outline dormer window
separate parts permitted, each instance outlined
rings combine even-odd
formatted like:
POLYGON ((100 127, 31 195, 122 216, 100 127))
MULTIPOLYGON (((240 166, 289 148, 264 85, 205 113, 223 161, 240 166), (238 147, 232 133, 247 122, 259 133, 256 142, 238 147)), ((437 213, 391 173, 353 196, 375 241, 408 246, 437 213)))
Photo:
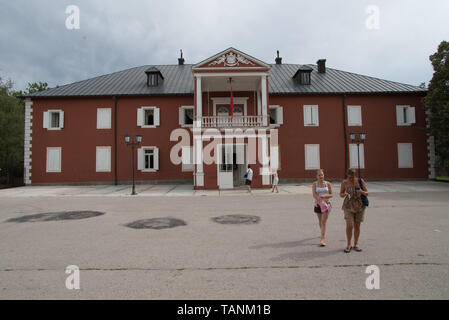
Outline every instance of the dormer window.
POLYGON ((161 83, 164 78, 161 73, 160 70, 154 67, 152 67, 145 70, 145 71, 147 78, 147 86, 148 86, 152 87, 157 86, 161 83))
POLYGON ((297 80, 299 84, 304 85, 310 85, 311 83, 311 73, 313 69, 311 67, 307 66, 301 66, 298 70, 293 77, 293 78, 297 80))
POLYGON ((149 86, 157 86, 158 84, 158 78, 157 74, 149 74, 149 86))

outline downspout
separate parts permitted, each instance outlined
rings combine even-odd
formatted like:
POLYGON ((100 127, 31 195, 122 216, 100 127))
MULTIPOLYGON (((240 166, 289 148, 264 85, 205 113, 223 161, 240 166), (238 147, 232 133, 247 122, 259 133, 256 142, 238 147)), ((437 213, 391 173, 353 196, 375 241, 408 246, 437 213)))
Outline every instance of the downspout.
POLYGON ((117 97, 115 96, 113 96, 114 106, 114 184, 116 185, 118 184, 117 167, 117 97))
POLYGON ((344 93, 342 96, 342 101, 343 121, 343 130, 344 140, 345 160, 345 168, 344 177, 346 177, 346 173, 348 169, 348 147, 347 140, 346 121, 346 114, 347 114, 346 110, 345 101, 346 96, 344 93))

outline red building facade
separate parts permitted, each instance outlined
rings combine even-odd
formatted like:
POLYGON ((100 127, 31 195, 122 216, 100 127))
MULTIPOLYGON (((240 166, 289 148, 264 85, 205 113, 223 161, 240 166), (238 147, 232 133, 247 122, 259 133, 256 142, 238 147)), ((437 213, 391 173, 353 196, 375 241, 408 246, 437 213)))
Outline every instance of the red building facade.
POLYGON ((432 139, 425 134, 426 117, 421 101, 426 92, 421 88, 327 68, 324 60, 319 60, 317 65, 285 65, 278 56, 275 64, 269 65, 234 48, 230 48, 195 65, 186 65, 181 57, 177 66, 143 66, 47 90, 25 97, 25 184, 128 183, 132 180, 132 150, 125 144, 124 136, 142 135, 142 141, 135 151, 135 177, 137 182, 160 183, 193 183, 196 189, 234 188, 242 184, 248 164, 254 169, 253 187, 268 187, 271 183, 271 172, 277 169, 281 182, 314 179, 317 168, 324 168, 327 179, 342 179, 348 167, 358 168, 357 148, 350 140, 350 133, 366 133, 366 141, 360 145, 360 164, 362 176, 368 179, 432 179, 432 139), (233 108, 230 99, 231 86, 233 95, 233 108))

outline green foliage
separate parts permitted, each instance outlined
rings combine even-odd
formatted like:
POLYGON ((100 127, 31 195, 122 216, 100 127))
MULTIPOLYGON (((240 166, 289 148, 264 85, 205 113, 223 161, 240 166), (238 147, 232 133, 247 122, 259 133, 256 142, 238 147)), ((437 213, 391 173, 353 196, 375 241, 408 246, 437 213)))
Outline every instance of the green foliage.
POLYGON ((430 112, 429 118, 430 122, 430 128, 429 133, 435 137, 435 150, 438 161, 437 165, 447 168, 449 167, 449 42, 445 41, 442 41, 439 46, 437 52, 429 57, 433 67, 434 71, 433 77, 429 84, 427 96, 423 100, 426 110, 430 112))
POLYGON ((6 177, 3 181, 8 184, 12 184, 16 177, 23 177, 24 140, 24 102, 18 97, 22 95, 44 90, 49 86, 46 82, 29 83, 25 92, 13 90, 13 84, 11 80, 4 82, 0 76, 0 170, 0 176, 6 177))

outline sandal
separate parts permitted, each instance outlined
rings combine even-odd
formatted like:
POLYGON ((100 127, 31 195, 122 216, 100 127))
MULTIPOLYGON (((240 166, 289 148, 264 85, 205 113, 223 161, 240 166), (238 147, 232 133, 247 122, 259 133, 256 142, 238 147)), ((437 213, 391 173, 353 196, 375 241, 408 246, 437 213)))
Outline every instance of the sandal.
POLYGON ((346 247, 344 250, 345 253, 350 253, 350 252, 352 248, 353 247, 346 247))
POLYGON ((361 252, 363 250, 358 246, 354 246, 353 249, 358 252, 361 252))
POLYGON ((326 245, 326 243, 322 242, 322 244, 321 242, 319 246, 321 247, 325 247, 326 245))

